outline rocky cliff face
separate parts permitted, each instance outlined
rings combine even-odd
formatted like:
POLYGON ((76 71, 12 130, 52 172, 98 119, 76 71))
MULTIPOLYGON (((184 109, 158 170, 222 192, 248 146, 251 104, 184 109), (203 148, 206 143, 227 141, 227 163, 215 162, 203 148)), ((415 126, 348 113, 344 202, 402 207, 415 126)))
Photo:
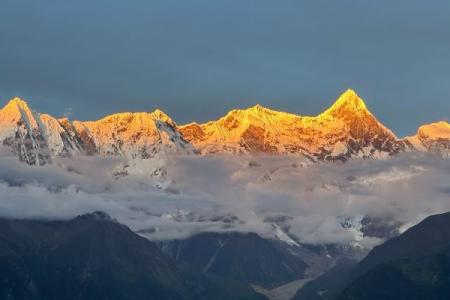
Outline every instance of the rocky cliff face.
POLYGON ((31 110, 26 102, 18 98, 13 98, 0 112, 0 142, 20 158, 20 160, 32 165, 42 165, 52 161, 52 157, 67 156, 74 152, 82 151, 82 145, 61 125, 59 121, 49 115, 44 114, 40 114, 31 110))

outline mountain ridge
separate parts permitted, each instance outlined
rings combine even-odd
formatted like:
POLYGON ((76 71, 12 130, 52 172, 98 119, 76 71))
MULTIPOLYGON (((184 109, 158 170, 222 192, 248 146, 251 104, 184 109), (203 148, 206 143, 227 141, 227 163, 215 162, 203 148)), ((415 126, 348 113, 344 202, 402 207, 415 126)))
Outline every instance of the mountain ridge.
POLYGON ((220 152, 243 153, 253 152, 280 153, 301 153, 318 160, 346 160, 351 157, 361 157, 365 158, 389 155, 402 151, 406 148, 405 144, 396 137, 392 132, 379 122, 367 108, 363 100, 352 90, 346 90, 330 108, 316 116, 303 116, 290 113, 271 110, 260 105, 256 105, 247 109, 233 110, 217 120, 200 124, 194 123, 178 126, 183 136, 203 153, 207 154, 220 152))
MULTIPOLYGON (((25 101, 17 97, 10 100, 0 111, 0 142, 18 156, 20 160, 32 165, 40 165, 52 162, 56 157, 69 157, 77 154, 119 156, 125 157, 132 164, 127 164, 121 172, 128 173, 130 169, 153 176, 156 169, 146 170, 138 167, 146 160, 153 159, 167 160, 170 155, 185 154, 237 154, 254 153, 277 154, 299 154, 304 155, 316 161, 344 161, 354 157, 361 158, 383 158, 402 152, 414 150, 438 153, 447 158, 450 151, 450 133, 441 137, 442 130, 450 130, 450 125, 443 121, 436 124, 445 129, 434 131, 439 133, 436 139, 429 131, 420 127, 416 136, 400 139, 371 113, 364 102, 355 91, 348 89, 329 108, 315 116, 304 116, 273 110, 258 104, 246 109, 235 109, 230 111, 221 118, 204 123, 192 123, 179 125, 169 116, 159 109, 149 112, 125 112, 108 115, 98 120, 88 121, 69 120, 65 118, 58 119, 48 114, 41 114, 32 110, 25 101)), ((158 176, 165 171, 156 166, 158 176)))
POLYGON ((35 299, 39 300, 68 299, 138 300, 143 299, 187 300, 194 299, 219 299, 262 300, 266 298, 256 293, 247 285, 224 278, 219 278, 204 274, 187 266, 180 266, 163 252, 156 243, 139 236, 126 226, 117 222, 104 212, 93 212, 65 220, 25 220, 0 218, 0 234, 1 238, 0 257, 0 299, 13 299, 20 300, 35 299))

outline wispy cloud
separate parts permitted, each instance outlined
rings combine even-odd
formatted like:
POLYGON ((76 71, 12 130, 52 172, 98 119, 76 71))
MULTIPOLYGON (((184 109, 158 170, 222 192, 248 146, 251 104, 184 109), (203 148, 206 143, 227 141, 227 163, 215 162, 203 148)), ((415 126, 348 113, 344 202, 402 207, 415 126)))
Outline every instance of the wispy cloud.
POLYGON ((147 176, 133 176, 117 179, 112 178, 112 170, 123 161, 116 159, 104 159, 92 157, 78 157, 42 167, 30 167, 18 162, 12 157, 0 157, 0 216, 17 218, 64 219, 95 210, 102 210, 150 239, 164 239, 183 238, 202 231, 251 231, 270 237, 276 235, 276 224, 292 237, 304 243, 347 243, 356 241, 362 245, 371 246, 380 240, 361 236, 357 229, 342 228, 342 222, 349 217, 368 216, 401 224, 403 230, 429 215, 450 210, 450 161, 440 160, 430 157, 406 154, 385 161, 357 160, 342 164, 312 164, 299 157, 292 156, 272 157, 263 156, 249 157, 179 157, 169 159, 167 167, 171 183, 167 191, 157 191, 152 188, 153 184, 147 176))

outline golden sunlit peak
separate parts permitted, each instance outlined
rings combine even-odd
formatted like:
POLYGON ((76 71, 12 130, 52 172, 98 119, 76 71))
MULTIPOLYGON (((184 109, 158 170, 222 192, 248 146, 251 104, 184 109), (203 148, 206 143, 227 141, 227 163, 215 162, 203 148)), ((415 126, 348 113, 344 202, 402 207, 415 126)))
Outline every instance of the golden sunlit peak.
POLYGON ((165 113, 161 110, 159 109, 155 109, 154 111, 150 113, 151 117, 158 120, 163 121, 174 126, 176 126, 175 122, 165 113))
POLYGON ((239 109, 234 109, 229 112, 259 112, 269 110, 269 109, 259 104, 256 104, 252 106, 247 108, 239 109))
POLYGON ((364 102, 358 95, 354 90, 349 89, 341 95, 338 99, 335 104, 337 106, 344 106, 355 109, 355 110, 366 109, 366 106, 364 102))
POLYGON ((343 93, 336 101, 331 107, 331 108, 326 111, 326 113, 333 113, 341 111, 352 112, 364 111, 368 110, 364 102, 358 95, 354 90, 349 89, 343 93))
POLYGON ((258 110, 262 110, 266 109, 265 107, 260 104, 257 104, 253 106, 249 109, 258 110))
POLYGON ((11 108, 14 109, 20 108, 22 109, 29 110, 28 104, 25 101, 18 97, 14 97, 7 103, 3 109, 11 108))
POLYGON ((159 109, 155 109, 154 111, 149 114, 156 119, 167 120, 167 119, 171 119, 168 115, 161 110, 159 109))
POLYGON ((274 111, 260 104, 257 104, 244 110, 244 111, 259 112, 257 113, 269 112, 273 113, 274 111))
POLYGON ((422 135, 433 138, 439 138, 450 139, 450 123, 449 123, 445 121, 440 121, 438 122, 424 125, 419 128, 418 133, 420 135, 422 135))
POLYGON ((156 109, 152 112, 151 113, 151 114, 156 115, 167 116, 167 114, 162 111, 162 110, 158 108, 156 109))
POLYGON ((228 112, 225 117, 229 116, 233 116, 240 115, 238 116, 249 115, 261 115, 267 113, 271 113, 275 112, 259 104, 257 104, 255 105, 247 108, 241 109, 234 109, 228 112))

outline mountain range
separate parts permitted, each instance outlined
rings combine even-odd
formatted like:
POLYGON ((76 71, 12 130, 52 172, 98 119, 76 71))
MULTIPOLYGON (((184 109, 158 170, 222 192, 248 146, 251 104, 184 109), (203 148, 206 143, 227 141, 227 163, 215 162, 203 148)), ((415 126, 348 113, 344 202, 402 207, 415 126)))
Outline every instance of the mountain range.
POLYGON ((362 99, 353 90, 346 90, 331 107, 317 116, 303 116, 271 110, 260 105, 256 105, 247 109, 232 110, 220 119, 201 124, 195 123, 179 125, 166 114, 158 109, 152 112, 124 113, 113 114, 96 121, 72 121, 65 118, 56 118, 50 115, 36 112, 24 101, 19 98, 14 98, 0 110, 0 143, 29 165, 42 165, 51 162, 56 158, 82 154, 87 155, 119 156, 126 158, 127 162, 116 174, 121 175, 135 172, 158 177, 164 176, 164 160, 171 155, 256 154, 292 154, 303 155, 314 161, 345 161, 351 158, 383 158, 406 151, 422 151, 434 153, 444 157, 450 157, 450 124, 444 121, 421 126, 415 136, 400 139, 371 113, 362 99))
MULTIPOLYGON (((369 299, 378 290, 383 290, 395 299, 410 295, 396 295, 389 280, 421 295, 446 295, 448 272, 446 236, 438 235, 449 224, 437 222, 424 231, 413 229, 375 249, 360 264, 355 261, 367 252, 356 244, 310 244, 290 239, 287 226, 279 216, 269 217, 283 235, 273 239, 250 232, 211 232, 202 230, 187 238, 152 241, 141 237, 103 213, 98 212, 63 221, 42 221, 0 219, 0 299, 67 299, 75 295, 81 299, 142 299, 150 295, 160 299, 265 299, 289 299, 300 289, 295 299, 369 299), (383 273, 393 273, 388 281, 383 281, 383 273), (432 246, 443 244, 438 250, 432 246), (428 273, 421 274, 423 267, 428 273), (432 252, 422 251, 424 247, 432 252)), ((76 121, 36 112, 23 100, 14 97, 0 112, 0 151, 34 167, 82 155, 120 158, 121 164, 112 172, 115 177, 138 174, 156 178, 158 188, 171 178, 165 162, 176 156, 235 156, 251 154, 259 155, 305 157, 312 162, 342 162, 354 159, 383 159, 406 152, 427 153, 445 158, 450 158, 450 124, 444 121, 420 126, 415 136, 399 138, 371 113, 362 99, 351 89, 340 96, 332 106, 317 116, 303 116, 271 110, 260 105, 231 111, 216 121, 180 125, 162 111, 114 114, 95 121, 76 121)), ((399 234, 399 224, 367 215, 356 218, 345 218, 342 227, 358 231, 365 237, 385 240, 399 234)), ((344 175, 338 183, 320 178, 317 189, 346 191, 348 183, 363 184, 367 179, 344 175)), ((264 173, 264 181, 275 177, 279 167, 260 168, 255 155, 248 163, 248 172, 264 173)), ((290 170, 302 169, 304 164, 286 163, 290 170)), ((188 223, 197 220, 186 212, 181 210, 188 223)), ((178 218, 176 214, 166 214, 161 218, 178 218)), ((399 170, 395 170, 390 176, 403 176, 399 170)), ((339 176, 345 167, 351 164, 339 166, 339 176)), ((199 220, 213 221, 200 215, 199 220)), ((159 229, 151 227, 137 232, 159 229)), ((140 209, 133 204, 133 210, 140 209)))

